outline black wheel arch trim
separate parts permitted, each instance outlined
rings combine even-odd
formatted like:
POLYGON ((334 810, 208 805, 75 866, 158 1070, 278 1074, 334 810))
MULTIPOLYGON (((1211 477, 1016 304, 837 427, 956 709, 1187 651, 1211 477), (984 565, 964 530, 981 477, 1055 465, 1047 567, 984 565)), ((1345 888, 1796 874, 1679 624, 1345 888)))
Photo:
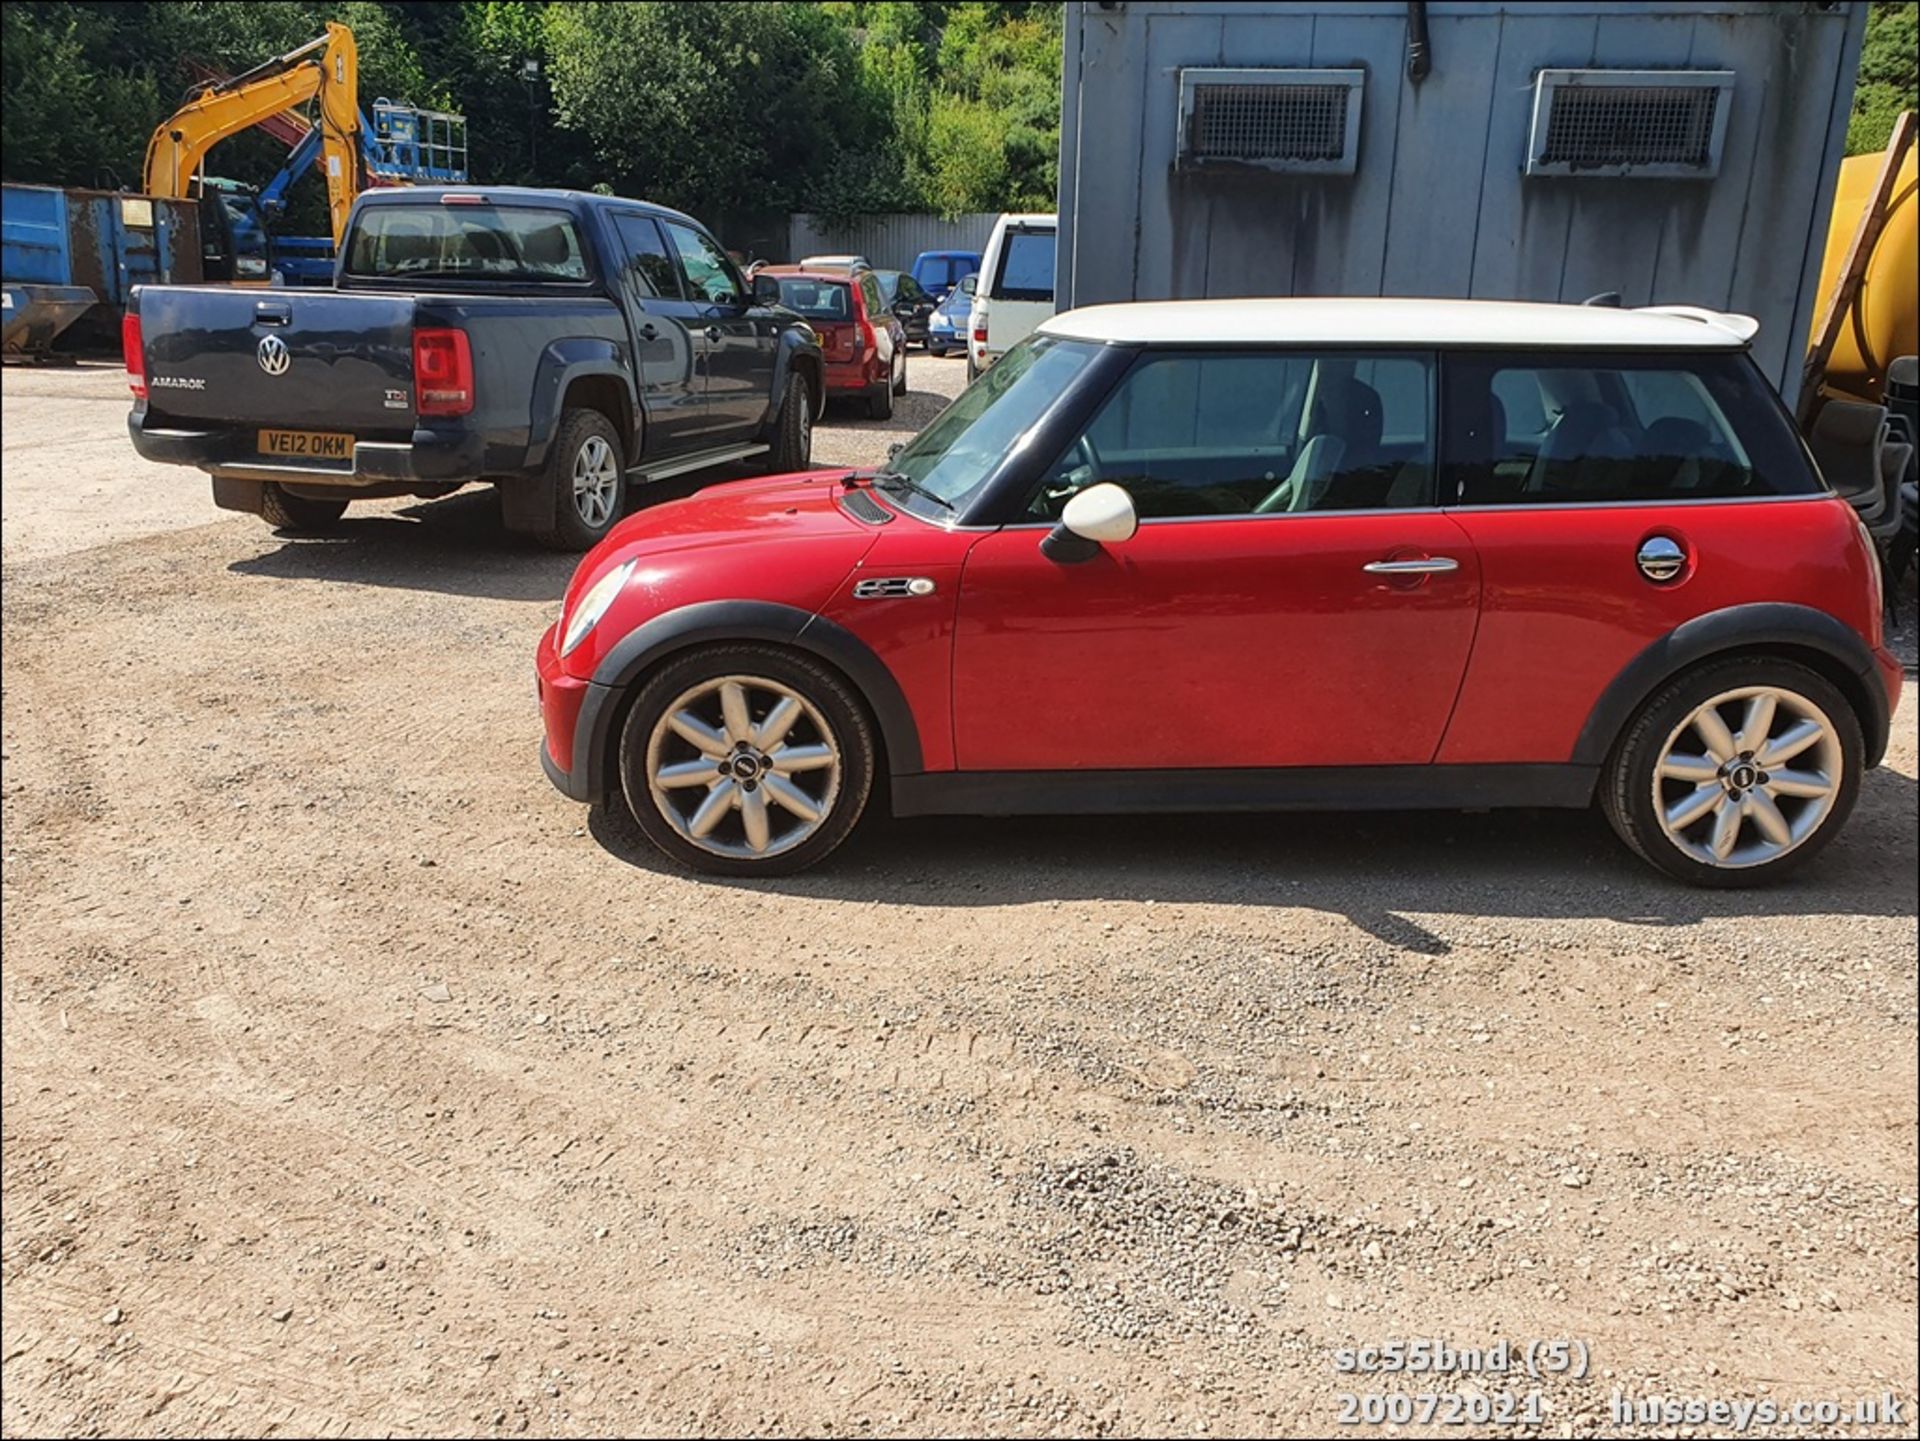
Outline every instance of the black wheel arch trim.
POLYGON ((613 771, 609 764, 614 725, 633 686, 644 673, 674 655, 702 644, 762 642, 810 652, 844 674, 872 712, 884 745, 890 774, 912 774, 922 770, 921 746, 911 710, 890 671, 865 643, 837 623, 797 607, 759 601, 721 600, 694 604, 666 612, 635 628, 612 649, 595 670, 575 725, 572 772, 561 789, 577 800, 598 800, 610 794, 613 771))
POLYGON ((1807 606, 1778 602, 1759 602, 1723 608, 1689 620, 1641 651, 1602 692, 1583 726, 1571 759, 1576 764, 1603 765, 1634 715, 1661 686, 1697 664, 1746 649, 1795 649, 1814 652, 1830 660, 1848 678, 1840 687, 1855 707, 1866 744, 1866 765, 1877 765, 1885 753, 1891 728, 1886 694, 1878 678, 1872 651, 1857 632, 1831 615, 1807 606))
MULTIPOLYGON (((635 394, 633 376, 614 342, 594 337, 576 337, 552 341, 542 352, 537 363, 530 410, 526 468, 533 471, 543 464, 564 412, 566 395, 576 380, 604 377, 616 383, 623 393, 625 415, 610 417, 620 431, 623 445, 631 452, 642 421, 642 409, 635 394)), ((627 463, 634 464, 639 456, 629 453, 627 463)))
POLYGON ((810 368, 813 380, 809 385, 813 414, 810 418, 817 419, 824 408, 826 391, 823 355, 819 346, 802 335, 796 326, 782 332, 779 338, 775 358, 775 367, 763 427, 778 425, 781 403, 789 376, 797 372, 804 374, 810 368))

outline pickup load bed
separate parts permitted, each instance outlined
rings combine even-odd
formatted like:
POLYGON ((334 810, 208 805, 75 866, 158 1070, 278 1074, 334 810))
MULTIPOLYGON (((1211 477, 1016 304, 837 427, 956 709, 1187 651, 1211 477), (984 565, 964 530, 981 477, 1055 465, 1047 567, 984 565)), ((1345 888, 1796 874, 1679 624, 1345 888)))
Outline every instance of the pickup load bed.
POLYGON ((413 188, 366 192, 356 204, 330 290, 147 286, 134 291, 123 338, 135 404, 128 424, 135 448, 148 459, 198 466, 211 474, 216 505, 258 513, 280 528, 317 528, 338 519, 350 500, 395 495, 439 496, 471 481, 497 484, 507 525, 560 548, 587 548, 621 517, 628 483, 753 458, 772 471, 805 469, 824 392, 819 345, 803 319, 778 306, 777 284, 751 288, 700 224, 673 210, 615 197, 541 190, 413 188))

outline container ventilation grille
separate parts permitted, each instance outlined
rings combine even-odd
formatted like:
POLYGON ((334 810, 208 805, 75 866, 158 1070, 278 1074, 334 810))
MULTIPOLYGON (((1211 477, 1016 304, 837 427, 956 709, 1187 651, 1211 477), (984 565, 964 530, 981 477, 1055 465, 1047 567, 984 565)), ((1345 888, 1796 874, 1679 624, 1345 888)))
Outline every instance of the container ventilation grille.
POLYGON ((1731 72, 1548 71, 1538 75, 1528 174, 1543 175, 1672 178, 1709 178, 1718 173, 1733 79, 1731 72))
POLYGON ((1363 71, 1185 69, 1180 76, 1182 131, 1178 153, 1182 167, 1250 167, 1290 173, 1352 173, 1356 167, 1363 71))

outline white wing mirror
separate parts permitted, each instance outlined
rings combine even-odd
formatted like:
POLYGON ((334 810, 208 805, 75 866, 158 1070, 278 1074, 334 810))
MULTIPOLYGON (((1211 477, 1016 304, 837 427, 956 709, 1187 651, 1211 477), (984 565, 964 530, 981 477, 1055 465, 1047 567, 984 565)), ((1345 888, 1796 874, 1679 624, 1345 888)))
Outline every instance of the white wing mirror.
POLYGON ((1074 562, 1090 558, 1102 545, 1123 542, 1132 538, 1138 529, 1138 517, 1130 494, 1123 486, 1110 482, 1102 482, 1080 491, 1070 498, 1063 509, 1060 522, 1041 542, 1042 552, 1055 561, 1074 562))

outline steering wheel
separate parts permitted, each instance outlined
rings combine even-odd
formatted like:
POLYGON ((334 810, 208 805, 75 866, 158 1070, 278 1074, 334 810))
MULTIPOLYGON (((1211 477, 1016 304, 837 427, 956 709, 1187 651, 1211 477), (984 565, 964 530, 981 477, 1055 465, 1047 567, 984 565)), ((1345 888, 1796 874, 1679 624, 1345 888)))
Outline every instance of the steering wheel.
POLYGON ((1098 481, 1101 471, 1099 457, 1089 435, 1083 434, 1063 459, 1063 464, 1044 484, 1037 502, 1038 507, 1047 518, 1057 519, 1072 496, 1098 481))

